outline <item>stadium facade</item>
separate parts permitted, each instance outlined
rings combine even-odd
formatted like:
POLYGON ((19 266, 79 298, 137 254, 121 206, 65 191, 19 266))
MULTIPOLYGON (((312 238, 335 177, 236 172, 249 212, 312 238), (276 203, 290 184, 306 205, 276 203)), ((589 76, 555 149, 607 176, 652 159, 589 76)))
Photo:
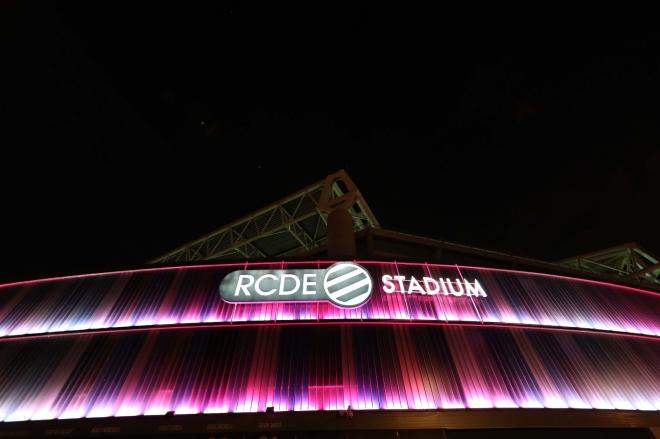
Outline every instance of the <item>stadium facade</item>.
POLYGON ((0 286, 0 437, 161 435, 175 437, 277 438, 324 437, 515 437, 519 434, 547 437, 652 437, 660 424, 660 292, 652 255, 637 248, 597 253, 558 264, 534 260, 383 230, 348 175, 341 172, 162 257, 147 268, 19 282, 0 286), (612 263, 616 255, 634 264, 612 263))

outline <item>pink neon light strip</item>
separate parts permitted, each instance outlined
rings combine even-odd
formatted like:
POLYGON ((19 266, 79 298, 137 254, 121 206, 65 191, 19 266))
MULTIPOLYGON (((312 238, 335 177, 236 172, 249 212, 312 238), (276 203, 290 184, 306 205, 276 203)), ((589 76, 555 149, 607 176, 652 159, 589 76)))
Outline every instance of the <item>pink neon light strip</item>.
POLYGON ((44 339, 52 339, 58 337, 70 337, 80 335, 122 334, 128 333, 196 329, 233 328, 264 327, 320 326, 357 325, 385 326, 389 325, 400 326, 441 327, 453 327, 507 329, 522 329, 562 333, 589 334, 603 336, 616 336, 656 342, 660 342, 660 337, 622 332, 615 332, 577 328, 569 328, 516 324, 449 322, 440 321, 388 320, 340 320, 300 321, 287 321, 265 322, 261 321, 232 323, 223 322, 211 323, 193 323, 145 326, 138 326, 127 328, 108 328, 40 334, 33 334, 10 336, 3 337, 0 342, 18 341, 44 339))

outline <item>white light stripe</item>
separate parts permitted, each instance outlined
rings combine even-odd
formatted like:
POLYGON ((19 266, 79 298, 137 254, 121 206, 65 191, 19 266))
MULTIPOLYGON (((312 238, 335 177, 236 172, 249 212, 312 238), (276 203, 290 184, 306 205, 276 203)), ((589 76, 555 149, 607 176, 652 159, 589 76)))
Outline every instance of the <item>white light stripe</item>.
POLYGON ((339 298, 360 288, 361 287, 370 283, 370 278, 365 278, 355 283, 340 289, 330 294, 329 294, 331 298, 335 300, 339 298))
POLYGON ((345 274, 331 280, 330 280, 326 283, 326 287, 331 287, 336 284, 355 276, 356 275, 362 272, 359 267, 354 267, 353 270, 348 273, 345 274))

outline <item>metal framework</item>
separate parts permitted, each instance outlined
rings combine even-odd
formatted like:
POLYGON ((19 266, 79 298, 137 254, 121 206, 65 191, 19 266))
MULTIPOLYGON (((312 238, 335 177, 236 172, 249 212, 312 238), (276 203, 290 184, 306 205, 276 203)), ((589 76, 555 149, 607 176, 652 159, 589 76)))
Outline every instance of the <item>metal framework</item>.
MULTIPOLYGON (((197 261, 271 258, 299 255, 312 255, 319 251, 327 241, 327 214, 336 208, 347 209, 353 220, 353 227, 356 232, 369 229, 379 233, 394 233, 382 229, 358 188, 343 169, 315 183, 217 230, 156 258, 151 263, 176 263, 197 261)), ((628 243, 619 246, 568 258, 552 263, 544 263, 525 259, 526 261, 563 267, 588 273, 622 278, 626 281, 645 284, 656 288, 660 287, 660 264, 657 258, 635 243, 628 243)), ((436 241, 461 253, 495 253, 458 245, 436 241)), ((524 259, 508 255, 500 255, 517 260, 524 259)), ((406 236, 408 240, 419 240, 419 237, 406 236)))
POLYGON ((337 206, 347 208, 353 220, 354 231, 359 231, 369 227, 380 227, 377 220, 356 186, 344 170, 341 170, 299 191, 196 240, 182 246, 155 259, 151 263, 166 263, 208 260, 270 258, 290 255, 311 250, 325 242, 327 238, 327 214, 337 206))
POLYGON ((564 266, 595 273, 621 276, 629 280, 634 281, 653 284, 657 286, 660 285, 660 265, 658 259, 642 248, 635 243, 628 243, 622 245, 586 254, 575 256, 557 262, 564 266))

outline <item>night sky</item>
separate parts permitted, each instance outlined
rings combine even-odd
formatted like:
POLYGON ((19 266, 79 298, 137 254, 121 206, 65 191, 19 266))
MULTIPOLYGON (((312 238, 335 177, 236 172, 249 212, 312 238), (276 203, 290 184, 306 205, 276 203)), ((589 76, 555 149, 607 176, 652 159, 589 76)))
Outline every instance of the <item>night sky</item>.
POLYGON ((549 260, 633 241, 660 255, 660 31, 655 27, 541 20, 540 15, 508 23, 485 14, 480 20, 470 11, 336 7, 273 9, 218 2, 213 8, 187 1, 176 5, 88 1, 79 3, 3 1, 0 7, 0 51, 2 58, 0 144, 2 148, 2 258, 0 281, 136 266, 343 168, 349 172, 384 228, 549 260))

